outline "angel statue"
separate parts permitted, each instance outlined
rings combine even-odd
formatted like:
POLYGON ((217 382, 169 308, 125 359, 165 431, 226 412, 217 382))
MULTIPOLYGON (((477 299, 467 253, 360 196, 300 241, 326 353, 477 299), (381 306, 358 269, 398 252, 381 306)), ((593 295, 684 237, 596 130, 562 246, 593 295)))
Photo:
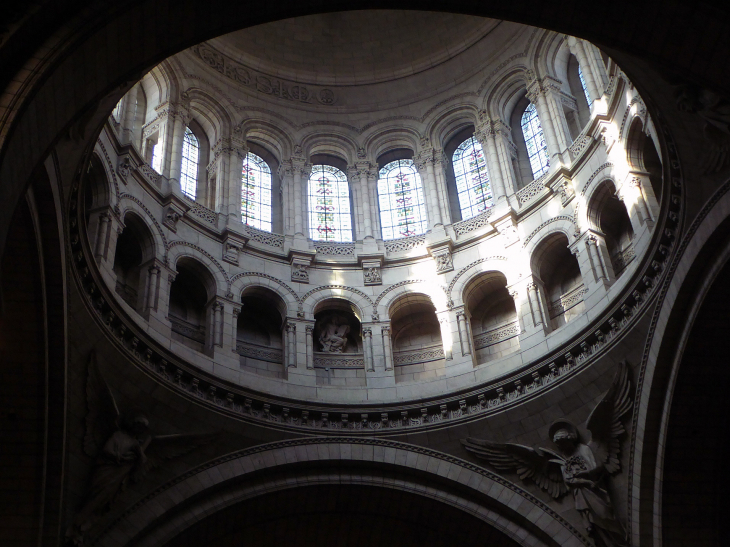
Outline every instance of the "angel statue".
POLYGON ((113 395, 96 364, 96 354, 92 353, 88 366, 86 387, 87 411, 85 421, 84 452, 95 459, 87 495, 66 534, 67 542, 73 545, 82 545, 85 535, 94 524, 97 518, 108 511, 118 496, 123 492, 130 481, 137 482, 145 478, 146 474, 166 461, 176 458, 212 441, 216 434, 152 435, 149 429, 149 421, 142 412, 133 409, 120 413, 113 395))
POLYGON ((541 488, 557 500, 570 491, 573 496, 576 510, 581 514, 587 532, 598 547, 621 547, 628 546, 626 533, 615 515, 609 494, 605 484, 608 475, 614 474, 620 470, 620 437, 625 431, 620 420, 632 409, 631 390, 627 364, 622 362, 608 391, 587 419, 585 427, 591 434, 591 441, 587 444, 582 443, 577 428, 569 420, 562 419, 555 422, 549 427, 549 436, 560 452, 544 448, 534 448, 512 443, 497 443, 472 438, 462 439, 463 447, 478 458, 483 459, 500 471, 514 471, 523 479, 530 478, 541 488))

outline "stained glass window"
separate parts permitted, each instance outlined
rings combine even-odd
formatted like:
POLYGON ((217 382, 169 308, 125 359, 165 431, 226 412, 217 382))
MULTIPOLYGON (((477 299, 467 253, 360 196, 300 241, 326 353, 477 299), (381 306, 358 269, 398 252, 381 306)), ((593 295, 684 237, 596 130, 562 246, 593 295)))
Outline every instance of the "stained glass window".
POLYGON ((272 180, 270 167, 261 157, 249 152, 243 162, 242 173, 241 200, 242 223, 262 230, 271 231, 272 227, 271 222, 271 188, 272 180))
POLYGON ((480 144, 475 137, 471 137, 462 143, 455 151, 452 158, 459 201, 462 215, 462 219, 466 220, 485 211, 493 205, 493 197, 485 157, 480 144))
POLYGON ((521 127, 524 137, 530 163, 534 178, 537 179, 549 169, 549 159, 546 142, 544 135, 535 105, 531 103, 526 109, 521 118, 521 127))
POLYGON ((186 128, 183 141, 181 175, 180 185, 183 193, 192 199, 196 198, 199 151, 199 141, 190 129, 186 128))
POLYGON ((308 183, 308 202, 310 237, 315 240, 348 242, 352 241, 352 230, 351 213, 348 182, 345 174, 340 170, 334 167, 326 165, 314 165, 308 183))
POLYGON ((387 240, 422 234, 427 231, 427 217, 424 202, 424 194, 420 177, 412 160, 405 159, 391 162, 385 165, 379 172, 379 178, 377 186, 381 219, 382 237, 387 240))
POLYGON ((578 73, 581 86, 587 102, 589 106, 592 104, 592 100, 589 94, 584 76, 580 64, 578 64, 578 73))

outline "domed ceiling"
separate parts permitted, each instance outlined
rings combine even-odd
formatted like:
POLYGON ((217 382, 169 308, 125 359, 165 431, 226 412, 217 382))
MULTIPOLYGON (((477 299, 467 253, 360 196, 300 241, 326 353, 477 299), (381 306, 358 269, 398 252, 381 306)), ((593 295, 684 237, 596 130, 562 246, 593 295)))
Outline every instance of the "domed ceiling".
POLYGON ((389 10, 369 10, 331 13, 294 18, 257 26, 223 36, 209 42, 213 47, 247 66, 278 77, 312 85, 357 85, 377 83, 412 75, 436 66, 462 53, 502 24, 499 20, 445 13, 389 10))

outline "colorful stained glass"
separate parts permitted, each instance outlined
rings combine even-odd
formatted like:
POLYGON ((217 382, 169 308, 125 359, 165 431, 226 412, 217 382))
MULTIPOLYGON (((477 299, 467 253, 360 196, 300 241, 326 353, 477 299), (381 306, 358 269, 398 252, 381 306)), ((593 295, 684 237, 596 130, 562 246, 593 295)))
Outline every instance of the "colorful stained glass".
POLYGON ((186 127, 183 143, 181 171, 181 176, 180 183, 182 192, 189 197, 194 200, 196 197, 199 154, 199 144, 198 140, 190 129, 186 127))
POLYGON ((384 240, 396 239, 425 233, 427 229, 427 217, 424 202, 424 194, 420 177, 412 160, 405 159, 391 162, 385 165, 380 171, 377 185, 381 220, 382 236, 384 240))
POLYGON ((272 231, 271 216, 271 201, 272 197, 271 190, 272 180, 270 167, 264 160, 255 154, 249 152, 243 162, 242 171, 241 198, 241 209, 242 223, 264 231, 272 231))
POLYGON ((521 127, 523 134, 533 175, 536 180, 538 178, 549 169, 549 159, 546 142, 544 135, 535 105, 531 103, 526 109, 521 118, 521 127))
POLYGON ((582 88, 584 94, 587 102, 589 106, 592 104, 592 100, 587 89, 586 81, 585 81, 581 66, 580 67, 580 63, 578 66, 578 72, 579 78, 582 88))
POLYGON ((493 198, 486 161, 481 145, 474 136, 465 141, 457 148, 452 157, 458 196, 463 220, 473 217, 489 209, 493 204, 493 198))
POLYGON ((352 242, 352 227, 349 188, 346 176, 342 171, 334 167, 326 165, 314 165, 308 183, 308 202, 310 237, 314 240, 346 242, 352 242))

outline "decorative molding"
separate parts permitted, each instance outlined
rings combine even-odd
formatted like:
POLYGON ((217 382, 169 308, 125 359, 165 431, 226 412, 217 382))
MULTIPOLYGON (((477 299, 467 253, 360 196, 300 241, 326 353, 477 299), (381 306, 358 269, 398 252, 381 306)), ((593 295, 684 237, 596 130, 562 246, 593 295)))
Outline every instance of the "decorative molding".
POLYGON ((465 220, 452 224, 452 226, 457 236, 461 236, 470 232, 490 225, 488 221, 492 214, 494 208, 490 208, 480 214, 465 220))
POLYGON ((461 269, 455 274, 448 287, 445 291, 450 300, 453 299, 452 291, 458 280, 463 275, 469 270, 475 266, 482 263, 492 260, 501 260, 505 261, 508 260, 507 257, 497 255, 488 257, 481 258, 473 262, 461 269))
POLYGON ((120 194, 119 185, 117 179, 116 173, 108 153, 101 139, 99 138, 96 143, 100 149, 107 163, 108 168, 111 175, 111 179, 114 186, 114 193, 118 204, 120 198, 120 194))
POLYGON ((314 368, 357 369, 364 369, 364 358, 362 353, 347 354, 341 353, 335 354, 316 352, 314 352, 314 368))
POLYGON ((291 294, 296 303, 300 302, 297 292, 284 282, 277 278, 268 274, 258 272, 248 271, 239 273, 231 277, 231 285, 240 278, 248 276, 259 277, 272 281, 284 288, 291 294))
POLYGON ((144 162, 137 167, 137 171, 151 183, 159 188, 159 182, 162 175, 155 171, 151 166, 144 162))
POLYGON ((523 248, 527 246, 530 241, 545 227, 552 223, 557 222, 562 220, 574 224, 572 216, 563 215, 559 215, 544 222, 529 234, 525 239, 523 244, 523 248))
POLYGON ((163 230, 155 217, 147 207, 137 198, 127 193, 118 196, 118 203, 125 199, 133 202, 139 206, 147 215, 156 228, 162 240, 164 246, 163 261, 167 265, 167 252, 169 249, 169 244, 163 230))
POLYGON ((170 316, 166 317, 170 322, 172 327, 171 331, 199 343, 204 344, 205 340, 205 327, 191 324, 181 319, 170 316))
POLYGON ((395 366, 401 366, 434 361, 444 358, 444 351, 442 345, 421 348, 415 350, 397 351, 393 351, 393 360, 395 366))
POLYGON ((533 200, 546 189, 545 182, 549 173, 547 172, 536 179, 526 186, 518 191, 515 195, 520 206, 521 207, 533 200))
POLYGON ((200 247, 186 241, 178 240, 170 242, 169 247, 170 249, 175 246, 186 246, 196 250, 202 254, 212 262, 218 269, 221 273, 224 279, 227 284, 227 288, 226 293, 229 293, 230 291, 231 282, 226 271, 218 261, 209 253, 200 247))
POLYGON ((585 296, 588 292, 588 288, 584 288, 584 284, 574 289, 563 295, 558 299, 549 303, 548 306, 548 313, 551 319, 565 313, 565 312, 583 302, 585 296))
POLYGON ((281 350, 249 343, 237 340, 235 352, 240 355, 246 357, 272 363, 283 364, 283 351, 281 350))
POLYGON ((437 287, 441 288, 445 293, 446 291, 445 287, 423 280, 405 280, 391 285, 379 294, 375 301, 373 305, 375 309, 384 297, 390 292, 404 286, 412 284, 422 284, 433 287, 437 287))
POLYGON ((357 295, 365 299, 371 306, 373 302, 369 296, 363 292, 353 287, 346 286, 342 285, 336 285, 325 285, 312 289, 306 293, 301 297, 301 302, 305 302, 308 298, 317 292, 325 290, 335 289, 344 290, 348 291, 357 295))
POLYGON ((614 166, 614 164, 610 162, 606 162, 596 169, 591 175, 587 181, 584 185, 580 193, 581 197, 585 196, 587 190, 591 185, 596 177, 605 169, 610 168, 614 166))
POLYGON ((291 280, 296 282, 305 283, 309 283, 309 265, 305 264, 295 263, 291 263, 291 280))
POLYGON ((518 320, 514 322, 504 325, 498 327, 474 336, 474 349, 478 350, 517 336, 520 334, 520 329, 518 320))
POLYGON ((417 247, 424 246, 425 244, 425 235, 414 236, 396 239, 384 241, 384 245, 387 252, 392 253, 403 252, 411 250, 417 247))
POLYGON ((218 219, 218 213, 206 207, 183 194, 184 199, 190 207, 188 212, 209 223, 217 227, 218 219))
POLYGON ((284 241, 284 236, 276 233, 263 231, 247 225, 244 225, 244 229, 246 236, 252 241, 265 245, 281 249, 283 249, 284 241))
POLYGON ((314 242, 314 247, 317 253, 322 255, 343 256, 355 256, 355 244, 350 242, 343 243, 329 242, 331 243, 323 242, 314 242))

